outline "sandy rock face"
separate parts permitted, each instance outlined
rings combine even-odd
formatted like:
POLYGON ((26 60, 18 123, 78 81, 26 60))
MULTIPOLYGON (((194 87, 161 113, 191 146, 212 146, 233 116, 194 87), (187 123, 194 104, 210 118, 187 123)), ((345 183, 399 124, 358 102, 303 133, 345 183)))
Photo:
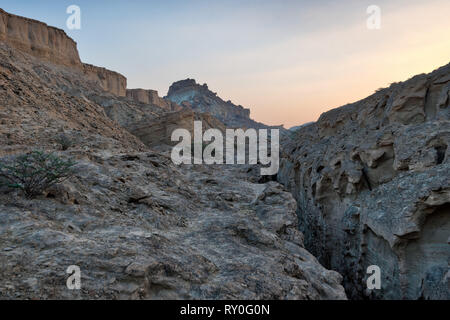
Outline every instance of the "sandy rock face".
POLYGON ((0 41, 7 43, 10 46, 20 51, 31 55, 40 59, 44 59, 50 62, 70 67, 83 72, 90 79, 96 82, 101 86, 103 90, 118 96, 126 96, 126 87, 127 83, 126 78, 119 73, 102 68, 82 63, 79 56, 76 42, 68 36, 63 30, 51 27, 42 22, 10 14, 0 9, 0 41))
POLYGON ((64 31, 53 27, 48 26, 42 22, 17 16, 6 12, 0 9, 0 40, 8 43, 15 48, 33 55, 37 57, 46 59, 56 63, 81 68, 81 63, 75 41, 68 37, 64 31))
POLYGON ((324 113, 317 122, 300 128, 285 141, 278 179, 293 193, 297 201, 300 220, 300 229, 305 235, 305 245, 326 266, 343 274, 345 286, 350 297, 395 298, 416 299, 420 298, 449 299, 450 295, 448 274, 449 270, 450 248, 448 241, 450 233, 450 164, 449 160, 450 128, 450 64, 427 75, 419 75, 403 83, 394 84, 361 101, 324 113), (378 265, 381 269, 381 290, 366 291, 367 267, 371 265, 378 265))
POLYGON ((157 106, 168 111, 179 111, 183 109, 180 106, 170 100, 159 97, 157 90, 134 89, 126 89, 126 96, 139 103, 156 105, 157 106))
POLYGON ((178 112, 169 113, 153 119, 144 120, 129 127, 129 131, 136 136, 148 146, 163 144, 172 145, 171 136, 173 131, 179 128, 189 129, 191 133, 193 130, 194 112, 190 110, 183 110, 178 112))
POLYGON ((102 68, 87 64, 83 64, 83 70, 87 78, 91 79, 99 83, 103 90, 111 93, 115 95, 124 97, 126 95, 127 79, 122 75, 116 72, 112 71, 102 68))
POLYGON ((225 126, 218 120, 207 113, 197 113, 188 109, 184 109, 180 111, 168 113, 152 119, 146 119, 126 127, 130 132, 137 137, 148 146, 154 146, 162 144, 173 145, 177 143, 171 140, 172 132, 177 129, 182 128, 188 130, 193 140, 194 132, 194 121, 202 121, 202 130, 204 131, 210 128, 217 129, 225 133, 225 126))

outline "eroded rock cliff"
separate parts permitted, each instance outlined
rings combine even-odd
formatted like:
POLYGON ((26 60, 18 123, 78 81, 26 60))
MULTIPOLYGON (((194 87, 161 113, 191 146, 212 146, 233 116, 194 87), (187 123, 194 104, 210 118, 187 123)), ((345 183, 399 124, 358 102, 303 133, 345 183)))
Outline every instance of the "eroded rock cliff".
POLYGON ((152 119, 145 119, 126 128, 134 135, 138 137, 144 143, 149 146, 155 146, 163 144, 172 145, 178 143, 171 140, 172 134, 174 130, 181 128, 188 130, 193 138, 194 132, 194 121, 201 121, 203 131, 209 129, 209 128, 218 129, 225 133, 225 126, 218 120, 207 113, 201 113, 195 112, 189 109, 184 109, 179 111, 168 113, 152 119))
POLYGON ((161 98, 156 90, 134 89, 126 89, 126 96, 130 98, 139 103, 156 105, 157 106, 168 111, 180 111, 182 108, 175 103, 167 99, 161 98))
POLYGON ((449 299, 450 219, 450 102, 450 64, 428 74, 419 75, 403 83, 396 83, 363 100, 324 113, 317 122, 302 127, 285 140, 278 179, 291 191, 297 200, 300 229, 305 235, 305 246, 314 253, 324 265, 343 274, 345 287, 350 297, 426 299, 449 299), (378 265, 381 269, 381 290, 366 290, 367 268, 371 265, 378 265))
POLYGON ((40 59, 44 59, 50 62, 70 67, 84 72, 87 77, 96 82, 106 91, 119 96, 126 96, 126 78, 118 73, 113 71, 87 64, 83 64, 80 59, 76 42, 68 36, 63 30, 49 26, 42 22, 14 15, 6 12, 0 8, 0 41, 7 43, 10 46, 20 51, 31 55, 40 59))
POLYGON ((230 101, 225 101, 218 97, 216 93, 210 91, 206 84, 201 85, 196 83, 195 79, 187 79, 185 80, 177 81, 170 86, 167 96, 165 98, 176 103, 181 106, 202 113, 209 113, 218 119, 228 127, 235 128, 267 128, 268 126, 250 119, 250 110, 243 107, 235 105, 230 101))
POLYGON ((6 12, 0 8, 0 40, 8 43, 15 48, 33 55, 40 58, 47 59, 56 63, 81 68, 81 63, 76 44, 72 39, 68 37, 64 31, 47 25, 42 22, 14 15, 6 12))
POLYGON ((88 64, 83 64, 83 70, 86 76, 90 79, 97 82, 104 90, 118 96, 126 96, 127 79, 122 75, 114 71, 109 70, 104 68, 98 67, 88 64))

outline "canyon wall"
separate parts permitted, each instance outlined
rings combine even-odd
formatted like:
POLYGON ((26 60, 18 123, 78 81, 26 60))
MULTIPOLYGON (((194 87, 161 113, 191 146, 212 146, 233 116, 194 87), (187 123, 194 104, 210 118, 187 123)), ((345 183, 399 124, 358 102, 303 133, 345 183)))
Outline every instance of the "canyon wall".
POLYGON ((134 101, 139 103, 155 105, 159 107, 168 111, 178 111, 182 109, 178 104, 167 99, 161 98, 156 90, 134 89, 126 89, 126 96, 134 101))
POLYGON ((127 80, 124 76, 116 72, 103 68, 87 64, 83 64, 83 69, 86 76, 91 80, 95 81, 106 91, 118 96, 126 96, 126 92, 127 80))
POLYGON ((174 130, 180 128, 185 128, 192 132, 194 117, 194 112, 190 110, 183 110, 179 112, 169 113, 153 119, 146 119, 129 127, 128 129, 132 134, 136 136, 148 146, 152 146, 160 144, 171 144, 171 135, 174 130))
POLYGON ((59 65, 67 66, 85 74, 87 78, 96 82, 106 91, 118 96, 126 96, 126 78, 119 73, 102 68, 82 63, 79 56, 76 42, 72 39, 62 30, 48 25, 39 21, 14 15, 6 12, 0 8, 0 41, 4 42, 13 48, 36 57, 50 62, 59 65))
POLYGON ((194 128, 194 121, 202 121, 202 127, 203 131, 211 128, 218 129, 224 132, 226 128, 219 120, 207 113, 201 113, 195 112, 189 109, 181 109, 183 110, 168 113, 152 119, 145 119, 126 128, 135 136, 136 136, 148 146, 153 146, 162 144, 173 145, 179 143, 171 141, 172 132, 177 129, 182 128, 187 129, 190 133, 193 140, 194 128))
POLYGON ((68 37, 64 31, 47 25, 44 23, 34 20, 10 14, 0 9, 0 41, 4 41, 17 49, 37 57, 46 59, 56 63, 71 66, 81 67, 81 63, 76 44, 72 39, 68 37))
POLYGON ((302 127, 285 138, 278 178, 293 194, 297 201, 300 229, 305 234, 305 245, 326 266, 341 273, 344 277, 344 285, 350 298, 420 299, 450 299, 449 281, 450 237, 450 116, 450 64, 427 75, 419 75, 403 83, 395 83, 365 99, 324 113, 317 122, 302 127), (381 269, 381 290, 368 290, 366 285, 367 269, 369 265, 378 265, 381 269))

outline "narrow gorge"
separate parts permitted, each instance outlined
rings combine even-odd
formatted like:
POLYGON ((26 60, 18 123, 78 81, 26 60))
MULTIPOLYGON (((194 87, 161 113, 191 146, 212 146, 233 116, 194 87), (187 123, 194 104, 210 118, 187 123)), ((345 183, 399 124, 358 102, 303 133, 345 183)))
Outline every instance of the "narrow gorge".
POLYGON ((289 131, 281 127, 262 124, 251 118, 249 109, 225 100, 192 78, 174 82, 164 98, 155 89, 127 88, 127 78, 116 72, 81 62, 76 43, 61 30, 40 22, 8 13, 0 9, 0 158, 6 159, 38 149, 72 159, 77 163, 75 176, 31 199, 0 184, 0 299, 444 299, 449 300, 450 218, 450 64, 378 91, 368 98, 324 113, 318 121, 289 131), (261 179, 253 165, 174 165, 170 157, 172 131, 177 128, 192 130, 193 120, 201 120, 206 128, 256 128, 279 128, 282 135, 278 177, 261 179), (83 290, 70 292, 66 287, 66 267, 79 265, 83 274, 83 290), (367 267, 380 266, 381 290, 367 290, 367 267))

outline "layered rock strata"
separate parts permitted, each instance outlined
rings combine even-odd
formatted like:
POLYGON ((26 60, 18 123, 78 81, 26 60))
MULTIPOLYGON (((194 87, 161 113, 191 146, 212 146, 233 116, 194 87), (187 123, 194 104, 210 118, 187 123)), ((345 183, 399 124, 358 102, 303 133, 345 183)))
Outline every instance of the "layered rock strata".
POLYGON ((193 140, 194 133, 194 121, 201 121, 203 131, 211 128, 220 130, 225 133, 225 126, 218 120, 207 113, 198 113, 188 109, 185 109, 180 111, 168 113, 156 118, 143 120, 127 128, 132 134, 136 136, 148 146, 154 146, 162 144, 173 145, 177 143, 172 141, 171 138, 173 131, 180 128, 187 129, 190 133, 193 140))
POLYGON ((228 127, 235 128, 267 128, 268 126, 250 119, 250 110, 243 107, 244 106, 234 104, 230 101, 224 101, 215 93, 209 90, 208 86, 205 84, 201 85, 196 83, 195 79, 187 79, 185 80, 177 81, 170 86, 167 96, 165 98, 183 107, 202 113, 209 113, 218 119, 228 127))
POLYGON ((0 8, 0 41, 7 43, 9 46, 38 58, 46 60, 55 64, 67 66, 82 71, 90 79, 95 81, 106 91, 119 96, 126 96, 126 78, 118 73, 113 71, 87 64, 83 64, 80 59, 76 42, 68 36, 63 30, 49 26, 42 22, 14 15, 6 12, 0 8))
POLYGON ((168 111, 178 111, 182 109, 179 105, 167 99, 161 98, 156 90, 134 89, 126 89, 126 96, 130 98, 134 101, 139 103, 156 105, 157 106, 168 111))

